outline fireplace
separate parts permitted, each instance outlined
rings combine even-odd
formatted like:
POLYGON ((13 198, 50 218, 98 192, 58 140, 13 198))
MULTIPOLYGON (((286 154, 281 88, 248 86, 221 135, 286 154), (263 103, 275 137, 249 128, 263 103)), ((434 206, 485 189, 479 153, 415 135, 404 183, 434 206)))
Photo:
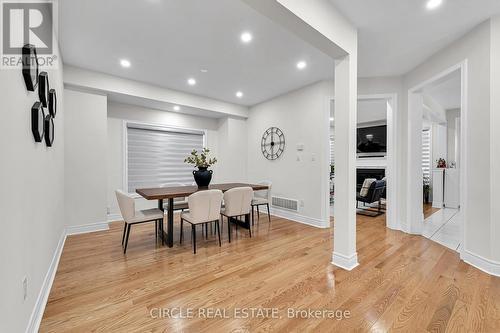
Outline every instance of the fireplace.
POLYGON ((374 178, 378 180, 380 180, 385 177, 385 169, 377 169, 373 168, 367 169, 358 168, 357 171, 357 189, 356 187, 357 192, 359 192, 362 186, 365 179, 368 178, 374 178))

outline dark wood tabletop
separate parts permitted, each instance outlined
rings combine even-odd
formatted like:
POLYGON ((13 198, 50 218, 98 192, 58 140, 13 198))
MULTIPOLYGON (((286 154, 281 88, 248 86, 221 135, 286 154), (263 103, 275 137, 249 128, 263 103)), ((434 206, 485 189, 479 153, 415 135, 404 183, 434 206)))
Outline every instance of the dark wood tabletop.
POLYGON ((230 189, 238 187, 250 187, 255 191, 268 189, 268 185, 261 185, 241 183, 227 183, 225 184, 213 184, 206 188, 199 188, 196 186, 181 186, 163 187, 153 188, 137 189, 136 192, 143 197, 148 200, 155 200, 168 199, 180 197, 185 197, 190 195, 198 191, 210 189, 218 189, 224 192, 230 189))

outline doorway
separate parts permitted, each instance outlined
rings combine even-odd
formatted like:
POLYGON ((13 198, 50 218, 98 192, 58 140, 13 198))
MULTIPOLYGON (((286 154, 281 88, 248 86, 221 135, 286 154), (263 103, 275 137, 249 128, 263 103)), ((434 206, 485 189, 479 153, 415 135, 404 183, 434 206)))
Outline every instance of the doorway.
POLYGON ((408 181, 408 203, 406 232, 419 234, 455 251, 460 251, 464 236, 463 218, 465 209, 466 181, 464 176, 466 167, 464 156, 465 152, 464 140, 467 109, 465 82, 467 66, 466 61, 449 69, 431 79, 408 91, 408 181))
MULTIPOLYGON (((397 107, 397 94, 388 94, 359 95, 357 109, 357 130, 356 181, 356 199, 359 198, 364 179, 374 179, 385 184, 380 197, 361 199, 357 204, 356 212, 358 217, 365 219, 373 218, 378 220, 383 219, 386 226, 391 229, 400 230, 400 226, 397 217, 397 168, 395 155, 397 150, 396 129, 397 107), (368 135, 371 145, 375 149, 362 149, 366 144, 365 139, 368 135)), ((335 204, 335 129, 334 104, 332 99, 331 103, 330 126, 330 175, 329 179, 330 197, 330 215, 333 216, 335 204)))

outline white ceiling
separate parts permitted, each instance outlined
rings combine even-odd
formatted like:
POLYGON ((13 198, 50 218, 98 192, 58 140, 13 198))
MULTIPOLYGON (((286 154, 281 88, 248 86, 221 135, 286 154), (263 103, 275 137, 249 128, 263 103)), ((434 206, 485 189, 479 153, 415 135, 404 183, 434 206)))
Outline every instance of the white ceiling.
POLYGON ((138 0, 131 1, 116 0, 65 0, 60 2, 60 43, 64 63, 164 87, 243 105, 252 105, 320 80, 333 78, 333 60, 324 54, 256 12, 241 1, 229 0, 138 0), (240 40, 240 35, 244 30, 253 33, 253 41, 245 46, 240 40), (306 70, 298 71, 295 64, 300 60, 308 61, 306 70), (121 68, 119 61, 123 58, 129 59, 132 65, 129 69, 121 68), (198 85, 191 87, 186 82, 189 77, 195 77, 198 85), (241 100, 234 95, 239 89, 245 94, 241 100), (200 69, 208 69, 208 73, 202 73, 200 69))
POLYGON ((423 88, 423 93, 429 96, 443 108, 444 110, 457 109, 461 107, 461 75, 460 70, 456 70, 441 80, 428 86, 423 88))
POLYGON ((496 14, 500 13, 500 0, 443 0, 443 5, 435 11, 428 11, 425 7, 427 0, 330 0, 358 28, 359 50, 359 77, 366 77, 401 75, 407 73, 430 56, 457 39, 478 24, 496 14))

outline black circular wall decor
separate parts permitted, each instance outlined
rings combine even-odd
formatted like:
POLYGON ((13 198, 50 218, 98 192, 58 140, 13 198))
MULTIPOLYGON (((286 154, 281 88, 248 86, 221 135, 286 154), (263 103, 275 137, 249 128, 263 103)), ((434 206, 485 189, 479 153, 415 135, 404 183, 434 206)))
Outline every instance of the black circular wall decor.
POLYGON ((281 156, 284 151, 285 147, 285 137, 283 132, 279 128, 275 127, 271 127, 265 131, 262 137, 261 144, 261 149, 263 154, 266 159, 271 160, 276 160, 281 156))
POLYGON ((43 107, 47 107, 48 103, 48 97, 50 88, 49 87, 49 80, 48 73, 44 71, 39 74, 38 87, 38 91, 39 99, 42 104, 43 107))
POLYGON ((57 111, 57 98, 55 89, 50 89, 49 91, 48 104, 49 114, 54 118, 55 118, 57 111))
POLYGON ((45 116, 44 125, 44 136, 45 142, 48 147, 51 147, 53 143, 54 139, 55 131, 53 118, 50 114, 45 116))
POLYGON ((22 49, 22 72, 25 83, 28 91, 34 91, 37 86, 38 82, 39 71, 37 55, 36 49, 34 45, 30 44, 26 44, 22 49))
POLYGON ((32 107, 31 112, 31 119, 32 133, 36 142, 41 142, 44 135, 44 127, 45 115, 44 110, 41 103, 37 101, 32 107))

